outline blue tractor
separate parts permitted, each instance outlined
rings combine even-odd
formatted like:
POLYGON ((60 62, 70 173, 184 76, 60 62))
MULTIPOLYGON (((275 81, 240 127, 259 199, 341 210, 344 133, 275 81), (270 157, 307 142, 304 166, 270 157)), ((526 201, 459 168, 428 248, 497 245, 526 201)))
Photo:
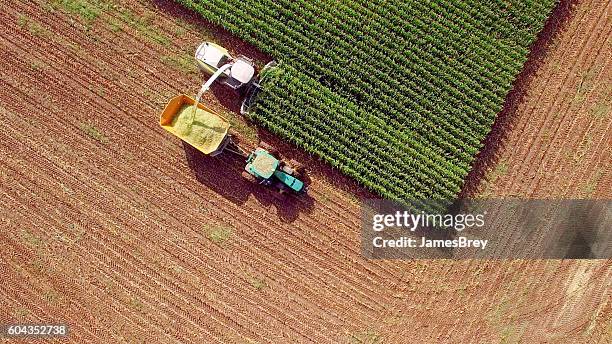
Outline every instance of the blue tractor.
POLYGON ((306 187, 304 183, 301 179, 303 176, 303 166, 295 160, 285 161, 274 148, 262 141, 258 147, 248 155, 245 167, 242 176, 247 180, 259 184, 275 188, 279 193, 292 192, 300 194, 306 192, 306 187))

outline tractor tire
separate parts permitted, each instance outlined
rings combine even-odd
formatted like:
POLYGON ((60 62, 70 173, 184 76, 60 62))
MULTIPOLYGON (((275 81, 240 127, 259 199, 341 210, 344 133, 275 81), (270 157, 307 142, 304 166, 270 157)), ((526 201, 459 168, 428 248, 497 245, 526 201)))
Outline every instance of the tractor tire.
POLYGON ((260 141, 259 146, 261 148, 267 151, 272 155, 278 158, 278 154, 279 154, 278 150, 267 143, 263 141, 260 141))
POLYGON ((252 175, 246 171, 243 171, 242 174, 241 174, 244 179, 251 183, 256 183, 257 181, 257 179, 252 175))

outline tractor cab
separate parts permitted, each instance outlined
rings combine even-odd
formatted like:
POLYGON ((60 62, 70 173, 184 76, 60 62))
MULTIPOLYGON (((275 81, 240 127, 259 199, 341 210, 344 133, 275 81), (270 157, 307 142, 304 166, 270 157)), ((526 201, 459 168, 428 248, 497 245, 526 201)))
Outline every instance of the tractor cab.
POLYGON ((223 83, 234 89, 238 89, 245 85, 249 84, 255 77, 255 63, 250 59, 241 55, 234 59, 225 48, 211 42, 204 42, 196 49, 195 58, 199 67, 205 74, 212 75, 219 69, 229 64, 229 68, 224 69, 223 73, 219 76, 223 83))
POLYGON ((282 193, 290 189, 295 192, 300 193, 305 191, 304 183, 298 179, 298 168, 290 166, 290 164, 280 160, 266 149, 259 147, 250 154, 247 159, 245 169, 243 176, 247 179, 268 186, 274 186, 282 193))

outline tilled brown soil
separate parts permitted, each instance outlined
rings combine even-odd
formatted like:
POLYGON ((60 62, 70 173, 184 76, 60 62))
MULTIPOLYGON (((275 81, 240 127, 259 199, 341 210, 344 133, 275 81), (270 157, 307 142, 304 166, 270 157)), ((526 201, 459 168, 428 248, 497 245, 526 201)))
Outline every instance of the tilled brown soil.
MULTIPOLYGON (((333 170, 244 121, 229 110, 236 110, 236 96, 217 86, 205 101, 229 116, 244 147, 253 147, 258 135, 309 166, 311 183, 309 197, 282 199, 241 179, 242 160, 227 154, 214 159, 201 155, 161 129, 156 122, 164 104, 172 95, 195 92, 202 80, 191 64, 191 52, 200 41, 213 38, 264 63, 268 58, 166 1, 117 2, 88 23, 81 12, 68 13, 61 6, 53 10, 49 3, 32 0, 0 3, 0 248, 0 306, 0 322, 68 322, 71 342, 173 342, 177 343, 304 342, 392 343, 415 342, 491 342, 500 341, 605 342, 610 322, 610 262, 541 261, 537 262, 367 261, 359 253, 360 199, 370 195, 333 170), (226 240, 217 235, 230 232, 226 240)), ((556 170, 574 171, 558 150, 576 148, 576 132, 589 134, 593 143, 576 163, 574 179, 609 166, 609 114, 584 126, 582 118, 536 106, 547 103, 528 99, 514 115, 527 124, 513 127, 507 146, 501 150, 522 174, 507 173, 488 183, 493 195, 504 195, 504 185, 524 185, 514 193, 529 196, 546 195, 546 181, 558 182, 538 167, 543 158, 556 170), (567 119, 574 129, 553 131, 558 147, 539 155, 520 136, 537 130, 531 119, 559 127, 559 121, 567 119), (526 186, 518 179, 535 168, 540 181, 526 186)), ((609 85, 610 19, 610 4, 595 1, 579 4, 570 25, 559 37, 547 60, 530 87, 534 95, 565 109, 570 80, 579 69, 603 60, 603 68, 592 78, 596 85, 609 85), (570 55, 579 46, 591 53, 570 55), (576 43, 579 31, 589 43, 576 43)), ((595 196, 609 197, 609 170, 603 173, 593 191, 595 196)), ((585 109, 599 101, 595 85, 583 94, 585 109)), ((565 195, 575 196, 583 185, 572 180, 565 195)))

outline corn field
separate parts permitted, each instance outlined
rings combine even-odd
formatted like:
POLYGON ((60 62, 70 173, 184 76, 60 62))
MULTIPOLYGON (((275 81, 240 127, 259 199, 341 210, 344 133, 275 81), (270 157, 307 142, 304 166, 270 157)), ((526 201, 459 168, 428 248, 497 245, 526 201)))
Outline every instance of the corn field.
POLYGON ((542 27, 555 4, 555 0, 353 0, 347 1, 317 0, 177 0, 211 21, 218 24, 282 62, 281 66, 269 76, 256 103, 253 119, 305 150, 316 155, 369 189, 388 199, 403 200, 419 198, 454 199, 459 192, 476 156, 529 52, 529 47, 542 27))

